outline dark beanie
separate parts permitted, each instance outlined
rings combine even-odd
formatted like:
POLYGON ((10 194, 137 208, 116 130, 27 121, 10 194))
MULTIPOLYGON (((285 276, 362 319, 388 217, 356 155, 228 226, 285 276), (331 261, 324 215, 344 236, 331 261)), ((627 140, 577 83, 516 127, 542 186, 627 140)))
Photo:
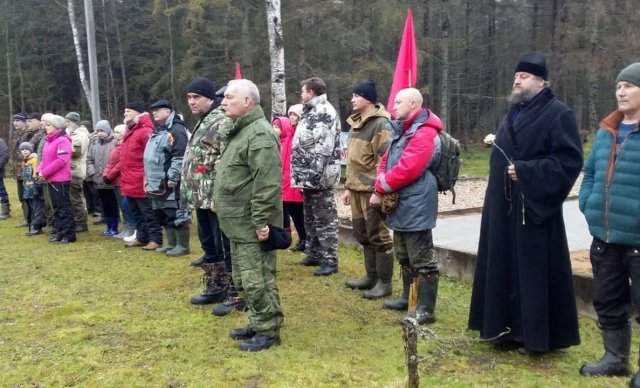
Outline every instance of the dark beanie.
POLYGON ((542 78, 542 79, 547 80, 548 76, 548 72, 544 56, 542 54, 533 52, 535 53, 529 53, 522 55, 515 69, 514 73, 519 72, 524 72, 529 73, 542 78))
POLYGON ((640 62, 636 62, 624 68, 619 74, 616 79, 616 83, 621 81, 625 81, 630 83, 636 86, 640 87, 640 62))
POLYGON ((143 103, 139 101, 134 101, 128 103, 125 108, 128 109, 136 111, 140 113, 141 113, 145 112, 145 108, 143 103))
POLYGON ((212 100, 215 99, 217 87, 214 82, 206 78, 202 77, 198 77, 191 81, 185 88, 185 93, 194 93, 208 98, 212 100))
POLYGON ((30 118, 29 117, 26 113, 21 112, 13 115, 13 120, 20 121, 26 121, 30 118))
POLYGON ((165 99, 160 99, 152 104, 149 108, 150 112, 151 111, 162 108, 167 108, 171 110, 173 110, 173 108, 171 102, 165 99))
POLYGON ((356 85, 353 89, 353 93, 362 97, 375 104, 378 102, 378 98, 376 88, 376 82, 372 80, 368 80, 356 85))

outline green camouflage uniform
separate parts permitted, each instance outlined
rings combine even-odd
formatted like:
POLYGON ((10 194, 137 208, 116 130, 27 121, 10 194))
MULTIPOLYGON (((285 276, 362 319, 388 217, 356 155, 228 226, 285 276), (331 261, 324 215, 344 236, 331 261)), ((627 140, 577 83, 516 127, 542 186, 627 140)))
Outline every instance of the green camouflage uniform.
POLYGON ((185 202, 189 209, 207 209, 214 211, 213 189, 215 176, 216 165, 223 148, 223 138, 232 126, 232 121, 226 117, 222 110, 218 107, 209 112, 197 123, 185 152, 183 165, 181 187, 181 197, 185 202))
POLYGON ((279 329, 283 318, 276 280, 276 255, 274 251, 262 251, 256 235, 256 230, 268 224, 282 227, 282 214, 280 161, 278 141, 269 123, 265 118, 262 109, 258 106, 234 122, 234 126, 229 133, 218 166, 224 173, 216 176, 214 187, 215 201, 218 206, 217 212, 222 230, 231 241, 232 273, 235 286, 243 289, 249 310, 250 325, 257 333, 271 337, 279 335, 279 329))

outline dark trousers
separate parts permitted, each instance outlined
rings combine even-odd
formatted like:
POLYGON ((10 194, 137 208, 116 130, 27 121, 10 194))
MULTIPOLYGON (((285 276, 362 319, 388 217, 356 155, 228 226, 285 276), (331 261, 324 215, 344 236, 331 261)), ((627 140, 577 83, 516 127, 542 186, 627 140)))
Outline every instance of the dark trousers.
POLYGON ((9 202, 9 198, 4 182, 4 178, 2 177, 0 177, 0 203, 7 203, 9 202))
POLYGON ((198 223, 198 234, 202 248, 205 253, 205 262, 210 263, 215 263, 224 262, 227 272, 231 273, 231 253, 230 242, 220 228, 216 213, 208 209, 196 209, 196 215, 198 223))
POLYGON ((144 243, 152 241, 162 245, 162 230, 156 219, 151 200, 147 198, 138 198, 126 197, 127 203, 133 216, 136 221, 137 240, 144 243))
POLYGON ((103 213, 102 205, 102 201, 97 188, 94 182, 85 180, 83 184, 83 192, 85 199, 88 212, 92 214, 95 213, 103 213))
POLYGON ((22 179, 18 179, 16 180, 17 186, 18 198, 21 204, 21 206, 24 218, 24 221, 27 222, 28 214, 28 205, 25 200, 24 201, 23 194, 24 188, 22 179))
POLYGON ((32 198, 26 199, 29 208, 28 221, 27 219, 29 225, 36 229, 40 229, 45 226, 46 222, 44 204, 43 198, 38 196, 32 198))
POLYGON ((75 222, 78 225, 87 225, 87 213, 83 190, 83 179, 74 177, 71 182, 69 192, 72 210, 75 222))
POLYGON ((49 191, 51 197, 54 216, 54 229, 59 239, 63 238, 67 238, 71 240, 75 240, 75 224, 73 216, 69 194, 70 182, 64 183, 48 183, 49 191))
POLYGON ((438 261, 433 251, 433 240, 431 230, 411 232, 404 232, 394 231, 393 238, 393 252, 399 263, 403 267, 410 268, 412 271, 426 274, 438 272, 438 261))
POLYGON ((292 219, 300 241, 305 241, 306 237, 306 233, 304 225, 304 212, 303 203, 293 202, 283 202, 283 226, 285 229, 289 229, 291 223, 290 219, 292 219))
MULTIPOLYGON (((601 328, 607 330, 616 330, 627 326, 633 303, 637 310, 640 306, 640 247, 635 247, 613 244, 608 244, 594 237, 590 251, 590 255, 594 278, 594 307, 598 316, 598 320, 601 328)), ((636 320, 640 321, 635 310, 636 320)))
POLYGON ((41 190, 43 195, 44 209, 46 224, 51 228, 51 233, 55 233, 54 218, 54 214, 52 200, 50 191, 52 190, 48 183, 41 183, 41 190))
POLYGON ((117 198, 114 189, 98 189, 97 192, 99 197, 102 204, 102 213, 104 218, 119 219, 119 208, 117 198))

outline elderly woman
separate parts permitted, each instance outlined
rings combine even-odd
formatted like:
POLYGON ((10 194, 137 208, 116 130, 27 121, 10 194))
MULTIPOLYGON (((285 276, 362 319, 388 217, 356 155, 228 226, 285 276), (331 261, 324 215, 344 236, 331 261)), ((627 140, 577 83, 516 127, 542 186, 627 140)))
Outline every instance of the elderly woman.
POLYGON ((65 133, 65 118, 51 113, 47 113, 42 116, 41 121, 46 132, 46 138, 42 154, 42 161, 38 168, 38 176, 47 183, 51 197, 54 215, 53 231, 50 235, 49 242, 66 244, 76 241, 75 226, 69 195, 71 176, 71 154, 72 150, 70 137, 65 133))

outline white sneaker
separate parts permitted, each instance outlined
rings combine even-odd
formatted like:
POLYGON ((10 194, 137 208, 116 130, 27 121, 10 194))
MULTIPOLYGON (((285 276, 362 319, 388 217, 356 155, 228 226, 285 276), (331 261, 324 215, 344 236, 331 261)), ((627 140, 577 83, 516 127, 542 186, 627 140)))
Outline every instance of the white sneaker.
POLYGON ((129 236, 124 238, 123 240, 126 242, 132 242, 136 240, 137 235, 137 231, 133 231, 135 232, 133 234, 129 236))

